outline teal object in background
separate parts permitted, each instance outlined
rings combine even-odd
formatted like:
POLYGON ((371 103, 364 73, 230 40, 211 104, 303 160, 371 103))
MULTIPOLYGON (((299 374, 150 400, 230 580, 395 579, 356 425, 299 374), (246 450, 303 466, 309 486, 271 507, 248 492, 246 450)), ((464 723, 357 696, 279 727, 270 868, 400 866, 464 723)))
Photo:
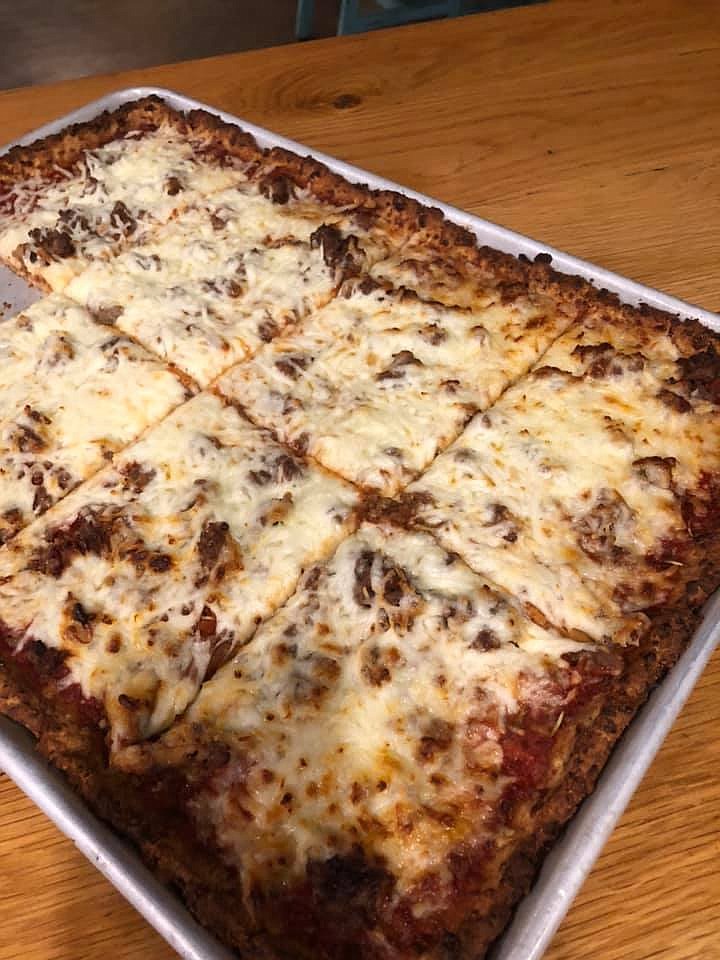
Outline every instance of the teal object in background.
MULTIPOLYGON (((341 0, 337 31, 338 35, 357 33, 380 28, 405 24, 415 21, 456 16, 467 13, 480 12, 541 2, 542 0, 460 0, 341 0)), ((315 7, 315 0, 298 0, 296 18, 296 36, 299 40, 312 38, 315 7)))

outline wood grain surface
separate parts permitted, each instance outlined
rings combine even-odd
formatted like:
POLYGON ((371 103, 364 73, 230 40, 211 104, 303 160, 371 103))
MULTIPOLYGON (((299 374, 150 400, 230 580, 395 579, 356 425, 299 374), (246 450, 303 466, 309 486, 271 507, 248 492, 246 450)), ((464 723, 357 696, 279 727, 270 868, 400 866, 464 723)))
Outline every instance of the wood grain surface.
MULTIPOLYGON (((253 52, 0 94, 0 140, 5 141, 109 91, 141 83, 171 87, 570 252, 710 309, 720 309, 720 4, 715 0, 552 0, 547 4, 357 36, 253 52)), ((720 655, 716 654, 548 951, 548 960, 720 960, 720 655)), ((0 775, 0 960, 136 960, 172 958, 173 952, 16 788, 0 775)))

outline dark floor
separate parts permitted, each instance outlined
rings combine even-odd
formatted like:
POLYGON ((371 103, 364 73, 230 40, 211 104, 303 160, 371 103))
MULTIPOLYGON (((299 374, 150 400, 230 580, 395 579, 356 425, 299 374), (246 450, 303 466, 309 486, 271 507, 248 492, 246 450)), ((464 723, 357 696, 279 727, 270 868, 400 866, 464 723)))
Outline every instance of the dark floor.
MULTIPOLYGON (((293 41, 296 0, 21 0, 0 0, 0 89, 57 81, 93 74, 129 69, 280 44, 293 41)), ((335 33, 339 0, 316 0, 315 36, 329 36, 335 33)))

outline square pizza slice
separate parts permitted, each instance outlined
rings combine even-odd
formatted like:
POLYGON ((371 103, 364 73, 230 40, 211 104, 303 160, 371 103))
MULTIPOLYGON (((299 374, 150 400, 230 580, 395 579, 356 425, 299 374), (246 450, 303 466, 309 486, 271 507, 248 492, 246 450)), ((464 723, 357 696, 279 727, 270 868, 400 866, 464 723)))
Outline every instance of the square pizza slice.
POLYGON ((321 958, 480 958, 506 920, 512 903, 529 886, 537 857, 592 784, 597 771, 665 654, 646 646, 644 654, 578 642, 533 622, 517 603, 442 549, 430 536, 366 524, 340 545, 331 561, 310 569, 287 604, 205 686, 186 714, 158 740, 120 750, 115 759, 121 769, 154 786, 155 808, 147 811, 153 858, 179 879, 199 914, 245 955, 321 958), (206 869, 207 851, 213 851, 215 870, 206 869))
POLYGON ((457 552, 472 566, 524 600, 528 608, 565 630, 582 632, 598 640, 636 638, 646 623, 646 610, 681 598, 687 591, 703 591, 705 582, 716 586, 720 564, 720 336, 695 321, 684 322, 650 309, 600 307, 552 345, 538 367, 508 391, 493 408, 476 417, 457 440, 410 489, 420 525, 432 529, 446 547, 457 552))
POLYGON ((98 325, 84 309, 56 293, 0 324, 0 545, 112 459, 115 454, 194 393, 192 382, 179 376, 114 327, 98 325))
POLYGON ((477 309, 452 308, 419 299, 415 294, 359 278, 345 283, 340 295, 297 329, 293 328, 259 351, 251 362, 233 368, 217 383, 220 390, 239 402, 253 420, 270 428, 283 440, 345 478, 390 496, 426 467, 438 451, 452 441, 472 414, 491 404, 508 384, 525 372, 573 317, 564 305, 548 297, 519 294, 477 309))
POLYGON ((300 238, 284 232, 258 245, 255 238, 235 228, 234 219, 219 220, 207 204, 168 223, 160 234, 108 261, 97 261, 69 284, 66 293, 87 307, 99 320, 106 319, 137 338, 150 349, 197 379, 203 387, 232 364, 245 359, 284 329, 330 301, 345 276, 359 271, 348 244, 340 257, 321 230, 300 238))
POLYGON ((155 96, 135 102, 30 145, 15 147, 0 159, 0 260, 44 289, 62 291, 72 277, 93 260, 106 257, 126 245, 138 241, 156 225, 165 223, 177 212, 211 193, 241 181, 258 163, 263 154, 249 135, 201 110, 181 115, 155 96))
POLYGON ((357 496, 350 486, 293 456, 214 395, 200 394, 174 412, 118 458, 0 550, 0 651, 7 671, 33 674, 34 688, 80 723, 100 724, 112 746, 154 734, 185 709, 205 680, 293 590, 303 569, 329 553, 352 526, 357 496))

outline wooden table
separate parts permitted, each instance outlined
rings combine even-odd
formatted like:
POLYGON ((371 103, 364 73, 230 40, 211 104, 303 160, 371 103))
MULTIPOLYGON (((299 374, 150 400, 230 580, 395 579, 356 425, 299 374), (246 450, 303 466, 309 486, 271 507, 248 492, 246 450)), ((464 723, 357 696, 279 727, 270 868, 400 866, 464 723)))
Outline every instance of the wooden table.
MULTIPOLYGON (((0 140, 8 140, 107 91, 138 84, 172 87, 415 188, 710 309, 720 309, 720 5, 714 0, 556 0, 547 4, 376 33, 222 57, 0 94, 0 140)), ((546 960, 719 960, 720 940, 720 655, 715 656, 550 948, 546 960)), ((99 960, 173 957, 172 951, 7 779, 0 777, 0 960, 99 960)))

